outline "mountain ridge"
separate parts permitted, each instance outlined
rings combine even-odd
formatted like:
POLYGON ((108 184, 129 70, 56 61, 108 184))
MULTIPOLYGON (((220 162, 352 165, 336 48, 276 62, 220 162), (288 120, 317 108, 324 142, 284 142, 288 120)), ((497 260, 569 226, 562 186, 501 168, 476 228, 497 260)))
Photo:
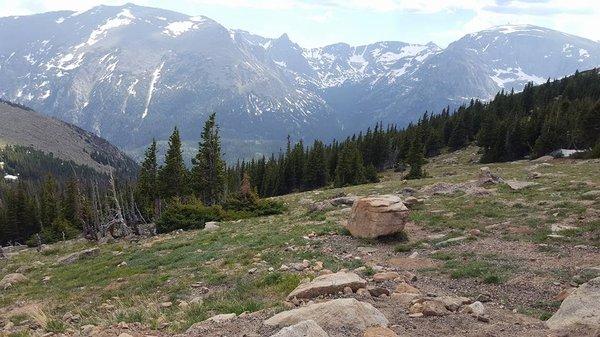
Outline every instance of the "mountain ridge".
POLYGON ((152 139, 166 140, 174 124, 180 127, 183 139, 190 148, 194 148, 204 118, 211 112, 217 112, 229 158, 254 156, 275 151, 282 145, 287 135, 304 139, 340 137, 380 121, 404 125, 416 119, 426 110, 436 112, 447 106, 457 106, 473 98, 488 99, 504 88, 519 90, 529 81, 541 82, 600 65, 600 43, 538 26, 505 25, 466 35, 442 49, 434 43, 414 44, 397 41, 384 41, 357 46, 341 43, 315 48, 303 48, 284 34, 276 38, 267 38, 241 30, 229 29, 204 16, 192 16, 165 10, 128 4, 121 6, 98 6, 84 12, 59 11, 29 16, 0 18, 0 39, 13 41, 0 47, 0 97, 32 106, 36 109, 94 132, 129 152, 139 153, 152 139), (261 143, 243 154, 238 152, 239 144, 261 143), (533 47, 532 57, 525 57, 524 51, 533 47), (17 33, 22 39, 8 39, 17 33))

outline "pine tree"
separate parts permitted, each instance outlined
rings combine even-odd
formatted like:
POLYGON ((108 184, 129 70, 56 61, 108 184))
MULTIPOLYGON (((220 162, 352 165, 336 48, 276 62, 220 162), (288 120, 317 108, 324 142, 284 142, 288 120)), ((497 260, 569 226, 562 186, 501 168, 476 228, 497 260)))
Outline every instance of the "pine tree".
POLYGON ((54 221, 59 215, 58 188, 57 181, 52 175, 48 175, 45 179, 43 183, 40 201, 40 218, 42 227, 47 227, 51 226, 54 221))
POLYGON ((173 132, 169 140, 169 146, 165 158, 165 164, 159 171, 158 180, 160 188, 160 195, 164 198, 180 197, 187 194, 187 179, 188 173, 183 160, 180 137, 178 129, 175 127, 173 132))
POLYGON ((141 207, 141 210, 146 216, 151 217, 156 215, 156 201, 158 197, 159 189, 157 182, 158 169, 157 158, 157 145, 154 139, 145 153, 145 157, 141 165, 141 168, 138 177, 136 192, 137 199, 141 207))
POLYGON ((62 217, 76 228, 81 230, 83 227, 82 210, 78 183, 75 178, 72 178, 67 181, 66 185, 66 189, 64 197, 62 201, 62 217))
POLYGON ((407 157, 407 161, 410 166, 410 170, 406 178, 409 179, 418 179, 423 177, 424 173, 422 169, 422 165, 424 164, 424 159, 423 146, 420 133, 418 132, 414 134, 407 157))
POLYGON ((340 152, 336 172, 335 186, 337 187, 360 184, 365 182, 364 166, 361 154, 353 141, 343 147, 340 152))
POLYGON ((312 147, 309 151, 308 156, 306 163, 305 174, 305 183, 306 188, 311 189, 322 187, 326 185, 328 180, 328 172, 326 159, 325 154, 325 149, 324 144, 320 141, 315 141, 312 147))
POLYGON ((193 161, 193 167, 191 172, 192 180, 192 186, 196 195, 199 196, 206 205, 213 205, 219 203, 223 200, 226 180, 225 171, 225 164, 221 156, 221 148, 219 134, 219 129, 216 123, 216 116, 213 112, 209 117, 204 126, 201 136, 198 153, 193 161))

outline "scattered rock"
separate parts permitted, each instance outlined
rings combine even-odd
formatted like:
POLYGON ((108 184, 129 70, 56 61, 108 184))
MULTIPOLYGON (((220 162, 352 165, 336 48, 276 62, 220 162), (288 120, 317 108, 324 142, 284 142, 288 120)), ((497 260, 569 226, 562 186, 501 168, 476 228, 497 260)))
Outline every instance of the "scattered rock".
POLYGON ((168 308, 172 306, 172 302, 162 302, 161 304, 160 302, 160 307, 164 308, 168 308))
POLYGON ((449 296, 441 296, 436 298, 436 300, 438 300, 442 302, 448 310, 455 312, 456 311, 463 305, 471 303, 470 299, 465 297, 449 296))
POLYGON ((2 289, 6 289, 14 285, 21 283, 27 282, 28 280, 29 279, 22 274, 18 273, 12 273, 4 276, 0 282, 0 288, 2 289))
POLYGON ((304 260, 301 262, 293 263, 291 264, 291 268, 297 271, 303 271, 309 268, 310 266, 310 261, 306 260, 304 260))
POLYGON ((93 336, 97 334, 97 327, 94 325, 89 324, 81 327, 81 334, 84 336, 93 336))
POLYGON ((398 335, 392 330, 386 327, 383 327, 379 326, 377 327, 371 327, 366 330, 363 337, 398 337, 398 335))
POLYGON ((219 223, 220 222, 212 221, 210 222, 206 222, 204 228, 204 230, 209 231, 216 230, 220 228, 219 223))
POLYGON ((534 182, 527 182, 512 180, 506 180, 505 183, 513 190, 519 190, 536 185, 538 184, 534 182))
POLYGON ((443 302, 436 300, 427 300, 422 303, 422 308, 421 312, 422 312, 424 316, 443 316, 448 314, 448 310, 447 310, 445 305, 443 302))
POLYGON ((60 264, 72 264, 80 260, 94 257, 99 256, 100 252, 99 248, 95 247, 93 248, 88 249, 78 252, 76 252, 61 258, 56 261, 60 264))
POLYGON ((382 236, 395 234, 402 231, 408 218, 409 212, 408 208, 404 205, 399 197, 390 195, 383 195, 358 199, 353 205, 349 220, 346 225, 347 228, 353 236, 361 238, 376 238, 382 236))
POLYGON ((402 306, 404 307, 408 307, 411 303, 414 300, 420 297, 421 295, 422 294, 412 293, 393 293, 390 295, 391 299, 397 302, 402 306))
POLYGON ((484 305, 480 302, 476 301, 468 305, 463 306, 460 310, 461 313, 472 314, 472 315, 477 317, 482 316, 485 314, 485 309, 484 305))
POLYGON ((352 298, 344 298, 321 303, 313 304, 288 311, 282 312, 270 318, 263 323, 267 326, 272 326, 283 327, 292 325, 307 320, 313 320, 333 337, 337 337, 357 335, 363 333, 368 327, 375 326, 382 326, 386 327, 389 323, 385 316, 370 304, 362 302, 352 298))
POLYGON ((412 286, 405 282, 401 282, 403 283, 398 284, 395 289, 394 292, 397 293, 404 293, 419 294, 421 293, 420 290, 412 286))
POLYGON ((546 323, 549 328, 554 330, 561 329, 577 324, 596 328, 600 328, 600 276, 583 284, 569 295, 562 303, 558 310, 546 323))
POLYGON ((317 212, 322 212, 327 210, 332 207, 332 204, 328 201, 324 201, 322 202, 318 202, 312 203, 308 205, 308 211, 312 213, 317 212))
POLYGON ((416 197, 411 196, 406 198, 403 201, 404 204, 410 209, 417 207, 423 204, 424 201, 425 200, 416 198, 416 197))
POLYGON ((379 297, 383 295, 389 296, 390 295, 390 291, 388 289, 381 287, 370 286, 366 288, 369 292, 371 296, 375 297, 379 297))
POLYGON ((399 277, 401 277, 399 273, 395 272, 384 272, 380 273, 377 273, 373 275, 373 281, 376 282, 382 282, 390 280, 393 280, 399 277))
POLYGON ((373 247, 358 247, 357 250, 358 252, 366 254, 369 254, 377 252, 380 249, 373 247))
POLYGON ((216 323, 220 323, 231 320, 232 319, 236 317, 236 314, 234 313, 230 313, 228 314, 221 314, 213 316, 207 319, 207 321, 213 322, 216 323))
POLYGON ((340 205, 352 206, 354 203, 358 198, 353 196, 343 196, 345 197, 340 197, 334 198, 329 200, 329 203, 334 206, 342 206, 340 205))
POLYGON ((328 337, 329 335, 313 320, 305 320, 293 325, 281 329, 280 331, 270 337, 328 337))
POLYGON ((347 286, 356 292, 360 288, 366 288, 367 282, 355 273, 341 271, 337 273, 318 276, 309 283, 301 284, 289 294, 287 298, 290 299, 295 297, 299 299, 308 299, 317 297, 321 295, 334 294, 344 290, 347 286))
POLYGON ((119 337, 134 337, 130 334, 126 333, 122 333, 117 336, 119 337))

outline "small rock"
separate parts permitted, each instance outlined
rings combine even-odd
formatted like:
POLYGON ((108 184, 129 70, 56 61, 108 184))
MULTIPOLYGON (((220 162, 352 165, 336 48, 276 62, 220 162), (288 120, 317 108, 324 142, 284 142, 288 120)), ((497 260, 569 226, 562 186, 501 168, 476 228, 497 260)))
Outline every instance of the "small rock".
POLYGON ((403 282, 404 283, 400 283, 395 289, 394 292, 397 293, 408 293, 419 294, 421 293, 420 290, 412 286, 407 283, 403 282))
POLYGON ((420 294, 410 293, 393 293, 390 295, 391 299, 397 302, 402 306, 404 307, 408 307, 411 303, 412 301, 421 296, 420 294))
POLYGON ((168 308, 172 306, 172 302, 162 302, 161 304, 160 302, 160 307, 164 308, 168 308))
POLYGON ((390 291, 388 289, 381 287, 368 286, 367 289, 372 297, 379 297, 383 295, 389 296, 390 295, 390 291))
POLYGON ((235 313, 231 313, 229 314, 222 314, 213 316, 207 319, 207 321, 213 321, 211 322, 219 323, 227 321, 232 319, 236 317, 236 315, 235 313))
POLYGON ((252 274, 256 273, 257 269, 258 268, 252 268, 248 270, 248 274, 252 274))
POLYGON ((350 295, 354 293, 351 287, 345 287, 343 291, 345 295, 350 295))
POLYGON ((204 228, 204 230, 209 231, 216 230, 220 228, 219 223, 220 222, 212 221, 210 222, 206 222, 204 228))
POLYGON ((472 314, 474 316, 483 316, 485 313, 485 307, 479 300, 468 305, 463 306, 460 310, 461 314, 462 313, 472 314))
POLYGON ((424 316, 440 316, 447 315, 448 311, 445 306, 443 302, 436 300, 428 300, 422 303, 422 312, 424 316))

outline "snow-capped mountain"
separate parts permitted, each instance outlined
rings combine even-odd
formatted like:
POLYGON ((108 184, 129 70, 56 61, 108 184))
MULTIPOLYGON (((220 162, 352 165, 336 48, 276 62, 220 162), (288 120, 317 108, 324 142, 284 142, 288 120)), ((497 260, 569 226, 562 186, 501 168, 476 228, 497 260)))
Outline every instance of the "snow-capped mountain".
POLYGON ((88 129, 131 152, 139 152, 154 138, 166 140, 174 125, 179 126, 184 140, 195 146, 203 121, 208 113, 217 112, 228 154, 232 157, 276 150, 288 134, 307 139, 340 136, 380 121, 404 124, 417 118, 426 110, 437 112, 447 105, 458 105, 474 97, 488 99, 503 88, 520 90, 528 80, 537 83, 600 65, 600 43, 536 26, 503 26, 467 35, 443 49, 432 43, 420 45, 388 41, 362 46, 352 46, 342 43, 308 50, 295 43, 286 35, 273 39, 238 30, 231 30, 206 17, 193 17, 170 11, 127 4, 123 6, 99 6, 84 12, 54 12, 28 16, 0 18, 0 97, 28 105, 38 110, 88 129))

